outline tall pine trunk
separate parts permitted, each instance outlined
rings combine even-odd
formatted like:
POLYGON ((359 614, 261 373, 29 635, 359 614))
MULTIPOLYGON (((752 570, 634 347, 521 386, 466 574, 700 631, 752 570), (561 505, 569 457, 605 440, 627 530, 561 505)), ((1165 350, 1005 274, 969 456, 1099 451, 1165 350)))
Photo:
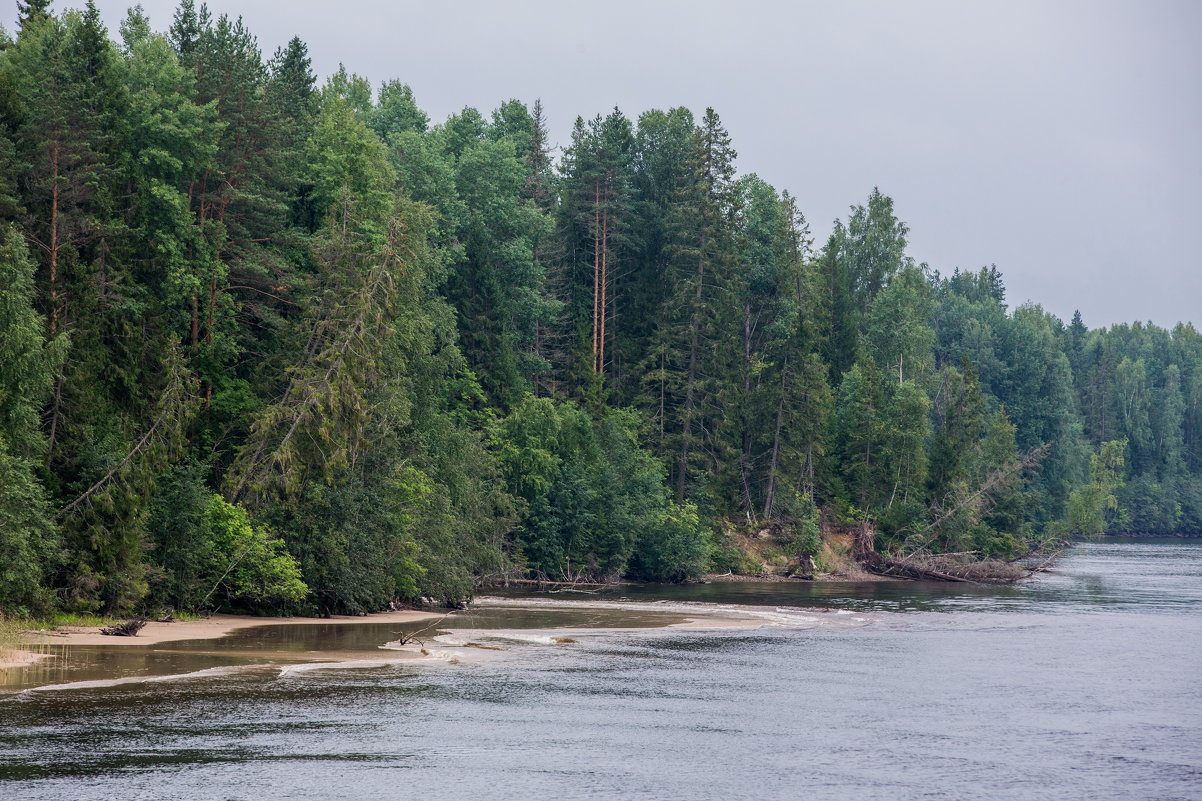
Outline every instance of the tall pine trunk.
POLYGON ((693 432, 693 413, 696 401, 695 390, 700 342, 700 333, 705 266, 704 251, 706 240, 703 234, 701 241, 701 255, 698 260, 697 273, 697 284, 694 295, 694 308, 692 313, 685 395, 682 411, 682 438, 677 470, 676 489, 677 502, 683 502, 685 498, 690 449, 693 432))
POLYGON ((752 442, 750 416, 751 385, 752 373, 751 344, 752 338, 750 300, 744 302, 743 327, 743 384, 742 407, 740 411, 741 445, 740 472, 743 508, 749 519, 753 515, 751 490, 751 482, 752 442))
POLYGON ((778 401, 767 481, 763 511, 763 519, 770 519, 773 513, 775 504, 775 492, 779 459, 785 397, 786 378, 788 367, 788 357, 786 356, 782 365, 780 394, 778 401))
MULTIPOLYGON (((601 280, 600 325, 598 365, 598 372, 603 378, 605 371, 606 320, 607 314, 607 289, 608 283, 607 266, 608 244, 608 207, 602 210, 601 280)), ((608 186, 607 188, 607 202, 608 200, 608 186)))
POLYGON ((52 340, 57 334, 60 312, 58 278, 59 237, 60 165, 60 144, 56 138, 51 147, 51 197, 49 235, 49 294, 50 310, 49 333, 52 340))
POLYGON ((596 367, 598 351, 598 337, 599 331, 598 318, 600 295, 600 247, 601 243, 600 230, 600 182, 597 178, 595 186, 593 238, 594 244, 593 279, 592 341, 592 355, 594 372, 596 367))

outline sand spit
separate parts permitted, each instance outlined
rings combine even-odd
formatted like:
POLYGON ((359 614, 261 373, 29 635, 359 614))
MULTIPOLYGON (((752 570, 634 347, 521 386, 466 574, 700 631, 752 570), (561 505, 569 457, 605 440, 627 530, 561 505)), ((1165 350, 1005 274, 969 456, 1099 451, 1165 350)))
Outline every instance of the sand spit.
MULTIPOLYGON (((448 613, 437 611, 405 611, 327 618, 277 618, 218 615, 203 620, 147 624, 137 637, 103 636, 96 627, 77 627, 64 632, 30 634, 21 651, 6 653, 7 662, 0 664, 0 687, 29 685, 22 691, 90 689, 140 682, 159 682, 269 669, 280 678, 317 671, 377 668, 425 663, 452 665, 496 658, 515 647, 544 646, 570 649, 598 635, 618 632, 647 635, 659 632, 706 629, 808 628, 825 625, 860 626, 872 623, 871 616, 844 610, 767 607, 695 602, 581 600, 480 597, 472 604, 473 609, 514 608, 530 611, 596 611, 591 623, 579 624, 579 614, 557 626, 553 615, 545 625, 532 628, 464 628, 461 621, 450 631, 440 625, 448 613), (374 654, 359 650, 321 650, 301 652, 249 646, 228 651, 231 657, 256 659, 256 663, 208 667, 197 671, 183 670, 157 675, 154 670, 134 670, 139 675, 85 674, 71 682, 73 666, 79 664, 69 645, 106 646, 105 651, 125 651, 130 646, 142 646, 147 654, 163 655, 177 653, 163 643, 217 639, 241 629, 293 625, 323 625, 386 624, 409 628, 417 621, 420 639, 400 639, 374 646, 374 654), (36 663, 45 658, 58 668, 33 675, 25 671, 43 671, 36 663)), ((195 658, 203 652, 189 650, 180 652, 195 658)))
MULTIPOLYGON (((97 627, 65 627, 53 633, 29 633, 22 642, 31 645, 77 645, 144 646, 177 641, 215 639, 240 629, 263 626, 307 624, 316 625, 378 623, 401 624, 442 617, 445 613, 413 610, 403 610, 358 616, 333 616, 329 618, 301 617, 265 617, 230 615, 222 614, 192 621, 176 621, 168 623, 148 622, 137 636, 129 637, 101 635, 97 627)), ((11 666, 1 662, 0 667, 11 666)))
POLYGON ((837 622, 841 624, 866 624, 872 621, 871 615, 843 610, 819 608, 758 606, 692 601, 570 600, 535 598, 511 598, 495 596, 481 596, 474 600, 473 607, 486 607, 536 609, 580 609, 613 610, 671 615, 681 617, 681 621, 630 629, 620 626, 603 628, 610 631, 622 630, 653 631, 657 629, 752 629, 764 627, 809 627, 837 622))

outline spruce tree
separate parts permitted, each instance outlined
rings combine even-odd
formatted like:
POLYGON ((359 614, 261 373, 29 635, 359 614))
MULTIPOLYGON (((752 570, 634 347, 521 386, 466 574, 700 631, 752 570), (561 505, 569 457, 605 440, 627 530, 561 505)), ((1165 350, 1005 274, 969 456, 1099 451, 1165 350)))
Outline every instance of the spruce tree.
POLYGON ((671 293, 661 310, 661 323, 644 372, 644 397, 658 390, 662 420, 662 448, 672 465, 672 481, 678 503, 689 497, 696 490, 698 467, 710 470, 730 456, 723 444, 712 437, 717 430, 719 378, 735 353, 726 348, 735 329, 729 284, 733 277, 735 258, 735 217, 737 201, 733 162, 735 155, 729 136, 713 109, 708 109, 696 131, 687 163, 688 181, 679 188, 672 202, 668 226, 668 244, 671 293))
POLYGON ((61 559, 59 536, 53 522, 43 479, 46 440, 40 429, 40 410, 47 397, 67 344, 63 335, 48 343, 45 334, 45 321, 34 309, 34 267, 19 231, 6 227, 0 237, 0 423, 0 608, 10 613, 46 612, 50 601, 47 581, 61 559))

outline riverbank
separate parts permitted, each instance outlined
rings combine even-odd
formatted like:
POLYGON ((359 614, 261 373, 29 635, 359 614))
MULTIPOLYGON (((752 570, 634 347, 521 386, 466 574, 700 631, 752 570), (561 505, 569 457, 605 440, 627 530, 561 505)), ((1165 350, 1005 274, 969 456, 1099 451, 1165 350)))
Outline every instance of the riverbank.
POLYGON ((0 758, 0 784, 8 795, 31 801, 251 797, 253 786, 270 786, 276 797, 338 797, 348 790, 390 798, 403 788, 448 787, 464 801, 517 795, 573 797, 582 786, 608 798, 675 797, 712 801, 743 797, 755 786, 757 801, 787 801, 804 785, 834 797, 917 801, 937 785, 956 798, 1068 799, 1195 798, 1202 701, 1190 680, 1202 632, 1202 542, 1155 544, 1082 543, 1065 556, 1059 569, 1017 587, 921 582, 875 582, 861 586, 795 582, 627 587, 629 603, 606 604, 601 592, 569 605, 567 597, 482 599, 421 635, 430 656, 385 649, 397 631, 431 625, 282 626, 240 631, 202 646, 163 645, 140 649, 80 645, 58 662, 92 660, 92 667, 29 678, 60 689, 25 693, 0 689, 5 748, 0 758), (643 609, 684 616, 758 612, 760 630, 605 629, 643 617, 643 609))
POLYGON ((210 675, 244 669, 275 668, 283 674, 319 669, 380 667, 418 661, 441 662, 452 665, 489 658, 489 654, 532 644, 570 645, 600 632, 671 627, 685 628, 758 627, 770 622, 760 613, 679 605, 668 611, 658 604, 530 599, 480 598, 467 611, 405 611, 328 618, 217 616, 199 620, 146 624, 137 637, 103 636, 96 625, 63 627, 53 632, 24 631, 21 643, 0 655, 0 691, 91 688, 210 675), (541 625, 530 626, 530 614, 542 618, 541 625), (199 648, 189 642, 205 641, 199 648))
POLYGON ((0 668, 27 665, 42 658, 42 654, 29 652, 24 648, 48 645, 100 645, 121 647, 155 645, 167 642, 215 639, 241 629, 274 625, 332 625, 362 623, 383 623, 404 624, 443 617, 443 612, 412 610, 401 610, 357 616, 337 615, 329 617, 268 617, 219 614, 194 620, 166 622, 147 622, 138 635, 130 637, 103 635, 96 626, 64 626, 53 630, 24 632, 21 638, 20 649, 7 655, 0 663, 0 668))

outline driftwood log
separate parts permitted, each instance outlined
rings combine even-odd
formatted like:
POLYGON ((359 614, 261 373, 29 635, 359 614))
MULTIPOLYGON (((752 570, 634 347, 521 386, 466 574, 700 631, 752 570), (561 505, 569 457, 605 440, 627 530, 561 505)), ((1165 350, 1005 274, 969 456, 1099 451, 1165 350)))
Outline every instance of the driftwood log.
POLYGON ((119 636, 137 636, 138 633, 147 623, 146 619, 140 617, 127 620, 121 623, 103 627, 99 630, 102 635, 119 636))

